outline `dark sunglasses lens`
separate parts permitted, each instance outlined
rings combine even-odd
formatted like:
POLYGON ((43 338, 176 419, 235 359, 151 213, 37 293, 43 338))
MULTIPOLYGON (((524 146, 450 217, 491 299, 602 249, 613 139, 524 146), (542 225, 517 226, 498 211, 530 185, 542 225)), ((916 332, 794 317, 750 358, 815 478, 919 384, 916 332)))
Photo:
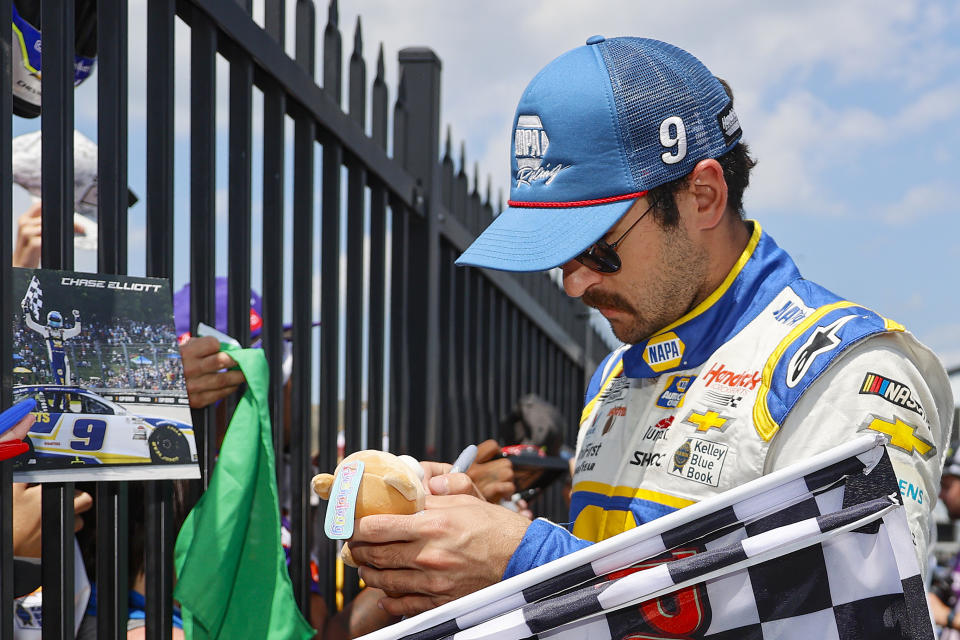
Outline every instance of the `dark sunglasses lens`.
POLYGON ((585 266, 595 271, 603 273, 614 273, 620 269, 620 261, 616 251, 611 248, 600 245, 594 245, 577 257, 578 261, 585 266))

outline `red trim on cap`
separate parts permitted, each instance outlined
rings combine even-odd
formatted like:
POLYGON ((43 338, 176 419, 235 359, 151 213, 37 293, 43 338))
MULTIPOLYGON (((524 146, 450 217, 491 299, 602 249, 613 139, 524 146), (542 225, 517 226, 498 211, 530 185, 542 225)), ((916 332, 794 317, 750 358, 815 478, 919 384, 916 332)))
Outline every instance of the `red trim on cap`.
POLYGON ((529 202, 508 200, 508 206, 522 208, 564 208, 590 206, 638 198, 646 195, 649 191, 645 190, 644 191, 623 195, 597 199, 579 201, 557 202, 529 202))

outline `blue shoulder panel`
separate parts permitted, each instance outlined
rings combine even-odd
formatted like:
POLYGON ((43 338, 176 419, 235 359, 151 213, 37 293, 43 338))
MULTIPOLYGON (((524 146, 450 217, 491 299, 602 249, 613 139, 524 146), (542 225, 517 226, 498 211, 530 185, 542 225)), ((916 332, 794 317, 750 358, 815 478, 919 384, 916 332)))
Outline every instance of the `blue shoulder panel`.
POLYGON ((891 330, 903 330, 900 326, 885 319, 868 308, 841 299, 827 290, 806 280, 799 280, 790 285, 807 305, 816 309, 785 337, 771 355, 764 367, 760 393, 754 412, 754 421, 758 432, 765 440, 769 440, 803 394, 834 360, 850 347, 868 337, 891 330))

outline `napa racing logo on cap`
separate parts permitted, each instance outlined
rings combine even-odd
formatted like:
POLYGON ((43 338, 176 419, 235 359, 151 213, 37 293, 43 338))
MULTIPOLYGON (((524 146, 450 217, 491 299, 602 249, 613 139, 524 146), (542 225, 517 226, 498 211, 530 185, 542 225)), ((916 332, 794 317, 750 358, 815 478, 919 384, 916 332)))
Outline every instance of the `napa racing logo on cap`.
POLYGON ((682 407, 685 395, 690 385, 696 378, 696 376, 689 375, 687 376, 671 376, 668 380, 664 390, 658 398, 656 402, 657 407, 669 409, 682 407))
POLYGON ((650 340, 645 347, 643 353, 643 359, 653 371, 660 372, 678 366, 681 362, 685 346, 678 336, 672 332, 667 332, 650 340))
POLYGON ((543 158, 550 144, 547 133, 538 115, 519 115, 514 135, 514 147, 517 164, 516 186, 529 185, 534 182, 543 181, 545 185, 550 185, 560 171, 570 166, 559 164, 552 166, 543 164, 543 158))

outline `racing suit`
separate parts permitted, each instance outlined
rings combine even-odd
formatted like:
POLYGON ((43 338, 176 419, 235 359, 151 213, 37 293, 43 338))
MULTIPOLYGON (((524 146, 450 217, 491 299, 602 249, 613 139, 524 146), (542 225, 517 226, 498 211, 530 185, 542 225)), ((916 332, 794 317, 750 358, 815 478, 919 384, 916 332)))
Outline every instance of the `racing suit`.
POLYGON ((589 383, 579 432, 570 513, 572 532, 541 519, 532 524, 507 566, 506 578, 809 457, 865 433, 883 433, 903 497, 920 567, 925 567, 930 515, 935 502, 953 414, 952 390, 939 360, 900 325, 802 278, 790 257, 754 222, 749 244, 720 287, 697 307, 644 342, 622 347, 606 357, 589 383))
POLYGON ((81 330, 81 323, 76 315, 74 325, 70 328, 56 328, 40 324, 33 320, 30 314, 26 312, 24 316, 27 326, 41 335, 45 341, 47 347, 53 383, 59 385, 67 385, 72 384, 69 362, 65 352, 65 341, 78 335, 81 330))

